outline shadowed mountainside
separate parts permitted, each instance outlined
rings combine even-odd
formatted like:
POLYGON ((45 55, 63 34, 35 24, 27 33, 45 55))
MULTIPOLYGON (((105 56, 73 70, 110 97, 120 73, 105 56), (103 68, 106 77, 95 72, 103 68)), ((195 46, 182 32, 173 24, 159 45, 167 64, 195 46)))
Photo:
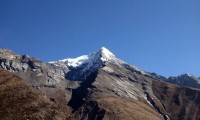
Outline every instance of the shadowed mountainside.
POLYGON ((153 83, 152 88, 154 93, 157 98, 162 104, 160 107, 160 111, 163 113, 167 114, 172 120, 199 120, 200 118, 200 90, 198 89, 193 89, 185 87, 182 87, 171 84, 167 84, 163 82, 159 81, 153 81, 153 83))

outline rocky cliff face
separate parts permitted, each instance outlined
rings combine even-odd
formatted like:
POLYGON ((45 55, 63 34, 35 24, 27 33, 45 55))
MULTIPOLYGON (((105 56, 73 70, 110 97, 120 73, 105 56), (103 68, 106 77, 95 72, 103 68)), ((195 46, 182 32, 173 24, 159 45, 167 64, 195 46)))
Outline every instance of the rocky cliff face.
POLYGON ((24 73, 28 73, 28 75, 27 74, 24 76, 29 76, 27 77, 27 81, 28 80, 37 86, 36 84, 39 82, 40 83, 44 85, 48 85, 51 86, 55 85, 65 79, 63 76, 64 76, 63 70, 60 69, 50 65, 50 64, 43 63, 42 61, 38 60, 27 55, 20 55, 16 54, 11 51, 7 49, 0 49, 0 66, 5 69, 11 72, 14 72, 20 75, 21 75, 24 73), (33 81, 33 77, 35 77, 37 79, 37 83, 33 81))
MULTIPOLYGON (((165 91, 163 85, 168 86, 168 84, 161 81, 168 79, 167 78, 154 74, 146 72, 132 65, 130 65, 116 57, 112 52, 105 48, 101 48, 99 51, 86 55, 75 58, 70 58, 62 60, 46 63, 26 55, 18 55, 7 49, 0 49, 0 67, 6 70, 14 73, 26 80, 27 83, 33 87, 39 90, 60 109, 65 112, 68 117, 65 119, 84 120, 119 119, 139 119, 153 119, 151 120, 160 119, 183 119, 177 115, 181 114, 183 107, 188 107, 186 106, 169 107, 176 111, 173 116, 166 107, 165 103, 172 102, 167 100, 168 95, 165 91), (165 102, 162 98, 163 94, 166 97, 165 102), (180 108, 180 112, 176 110, 180 108), (158 82, 162 84, 155 84, 158 82)), ((176 92, 172 91, 170 94, 172 99, 176 92)), ((188 99, 188 102, 195 102, 196 100, 188 99)), ((183 114, 185 115, 184 120, 188 117, 189 114, 183 114)), ((182 89, 182 87, 178 88, 174 85, 174 89, 182 89)), ((194 94, 198 94, 198 90, 191 93, 194 94)), ((182 98, 186 99, 187 95, 183 95, 182 98)), ((190 113, 193 109, 187 109, 190 113)), ((199 105, 198 101, 195 105, 199 105)), ((197 114, 194 115, 198 118, 197 114)))

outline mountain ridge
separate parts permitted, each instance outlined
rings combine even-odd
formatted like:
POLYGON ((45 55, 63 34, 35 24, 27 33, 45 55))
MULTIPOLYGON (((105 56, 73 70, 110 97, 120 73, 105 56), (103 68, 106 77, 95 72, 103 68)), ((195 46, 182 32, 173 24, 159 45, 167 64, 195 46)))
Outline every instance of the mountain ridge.
MULTIPOLYGON (((63 111, 69 115, 68 119, 72 119, 77 120, 82 119, 86 120, 116 119, 123 118, 128 120, 137 119, 152 119, 169 120, 170 118, 177 119, 181 119, 180 114, 188 118, 192 118, 189 115, 191 109, 185 114, 181 114, 182 110, 182 105, 178 104, 180 100, 179 97, 173 98, 174 96, 181 96, 181 99, 192 101, 190 102, 183 102, 185 106, 189 107, 191 103, 195 102, 192 108, 199 103, 187 98, 191 96, 190 94, 199 94, 199 90, 191 90, 191 88, 186 89, 182 86, 175 86, 166 82, 165 77, 152 73, 145 72, 142 70, 119 59, 111 52, 107 49, 103 48, 94 53, 88 55, 84 57, 80 57, 73 59, 66 59, 61 61, 46 63, 26 55, 20 55, 13 53, 8 50, 0 50, 0 67, 8 71, 13 72, 23 78, 27 83, 41 91, 44 95, 63 111), (175 116, 174 118, 168 110, 172 109, 176 110, 176 108, 181 110, 176 112, 175 116), (164 103, 177 104, 176 106, 165 106, 167 105, 164 103), (177 90, 175 91, 170 91, 169 87, 177 90), (169 99, 163 99, 169 94, 169 99), (178 93, 179 90, 183 90, 180 95, 178 93), (142 111, 143 114, 137 111, 142 111), (125 105, 128 109, 124 108, 125 105), (123 105, 119 104, 123 103, 123 105)), ((195 113, 200 113, 198 108, 195 113)), ((186 75, 188 77, 192 76, 186 75)))

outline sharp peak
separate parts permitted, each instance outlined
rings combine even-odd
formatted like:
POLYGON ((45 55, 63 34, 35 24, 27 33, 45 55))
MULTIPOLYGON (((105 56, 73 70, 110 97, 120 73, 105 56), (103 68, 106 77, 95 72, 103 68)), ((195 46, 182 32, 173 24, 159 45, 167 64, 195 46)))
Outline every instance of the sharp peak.
POLYGON ((107 50, 110 51, 105 47, 101 47, 100 51, 101 50, 107 50))
POLYGON ((98 51, 96 52, 99 53, 104 56, 108 57, 111 56, 115 56, 110 50, 105 47, 100 47, 102 48, 98 51))
POLYGON ((104 62, 106 61, 106 62, 110 61, 111 63, 111 61, 120 63, 124 63, 124 62, 116 57, 111 51, 104 47, 102 47, 97 51, 86 55, 82 55, 78 57, 72 58, 68 58, 61 60, 48 62, 50 63, 61 62, 65 62, 69 64, 69 66, 73 66, 75 67, 81 65, 83 63, 91 61, 100 60, 104 62))

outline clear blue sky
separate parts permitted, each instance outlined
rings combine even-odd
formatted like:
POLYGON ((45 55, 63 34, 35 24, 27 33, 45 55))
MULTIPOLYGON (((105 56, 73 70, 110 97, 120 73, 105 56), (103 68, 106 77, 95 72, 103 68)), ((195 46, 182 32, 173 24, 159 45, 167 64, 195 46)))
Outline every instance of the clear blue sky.
POLYGON ((28 54, 46 62, 71 57, 75 57, 97 51, 99 49, 103 46, 107 47, 120 58, 129 63, 137 66, 146 71, 155 72, 164 76, 177 75, 183 73, 190 73, 196 76, 200 76, 200 0, 0 0, 0 47, 7 48, 21 54, 28 54))

